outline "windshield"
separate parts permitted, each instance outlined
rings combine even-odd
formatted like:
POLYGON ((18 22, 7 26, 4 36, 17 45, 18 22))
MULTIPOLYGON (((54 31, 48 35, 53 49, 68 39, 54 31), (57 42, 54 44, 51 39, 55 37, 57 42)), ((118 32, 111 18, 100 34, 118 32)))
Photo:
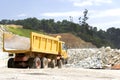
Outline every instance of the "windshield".
POLYGON ((65 44, 66 43, 62 43, 62 50, 67 50, 67 48, 65 44))

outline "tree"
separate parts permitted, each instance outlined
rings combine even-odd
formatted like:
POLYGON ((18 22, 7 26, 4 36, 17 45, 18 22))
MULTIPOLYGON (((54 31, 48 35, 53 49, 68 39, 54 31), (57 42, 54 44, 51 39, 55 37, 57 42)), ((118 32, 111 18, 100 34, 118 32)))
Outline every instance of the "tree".
POLYGON ((87 13, 88 15, 88 10, 86 8, 85 11, 83 13, 83 18, 81 17, 78 18, 80 26, 81 25, 86 25, 87 24, 86 21, 88 20, 87 13))
POLYGON ((86 8, 84 12, 83 11, 84 17, 82 20, 83 20, 82 23, 82 24, 86 25, 84 24, 88 24, 85 22, 88 20, 87 13, 88 15, 88 10, 86 8))

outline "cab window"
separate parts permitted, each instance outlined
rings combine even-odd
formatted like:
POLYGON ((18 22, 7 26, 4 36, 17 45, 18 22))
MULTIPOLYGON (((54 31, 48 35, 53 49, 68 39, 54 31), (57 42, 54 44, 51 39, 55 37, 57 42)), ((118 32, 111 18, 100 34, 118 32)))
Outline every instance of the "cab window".
POLYGON ((62 50, 67 50, 67 48, 65 44, 63 42, 62 44, 62 50))

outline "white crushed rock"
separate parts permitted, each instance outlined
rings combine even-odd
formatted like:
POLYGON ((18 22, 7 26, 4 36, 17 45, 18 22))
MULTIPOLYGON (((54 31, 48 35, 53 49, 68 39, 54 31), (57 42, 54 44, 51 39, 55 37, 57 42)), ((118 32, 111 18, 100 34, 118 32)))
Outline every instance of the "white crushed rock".
POLYGON ((11 37, 4 39, 4 48, 7 50, 26 50, 30 49, 30 39, 25 37, 16 35, 12 35, 11 37))
POLYGON ((75 67, 79 68, 77 67, 88 68, 109 68, 112 66, 110 65, 116 64, 120 64, 120 50, 118 49, 112 49, 109 47, 104 47, 100 48, 99 49, 97 48, 87 49, 89 48, 85 49, 69 49, 68 52, 69 55, 68 64, 65 66, 70 67, 75 67))

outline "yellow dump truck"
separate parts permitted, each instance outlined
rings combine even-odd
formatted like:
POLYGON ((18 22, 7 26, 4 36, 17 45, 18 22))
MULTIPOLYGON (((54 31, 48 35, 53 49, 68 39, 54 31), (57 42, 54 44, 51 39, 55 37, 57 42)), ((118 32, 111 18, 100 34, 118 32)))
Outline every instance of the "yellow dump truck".
POLYGON ((58 66, 58 68, 61 68, 63 64, 67 63, 67 58, 68 58, 66 49, 65 44, 64 42, 60 41, 60 37, 62 36, 53 37, 46 35, 40 34, 33 32, 30 33, 31 37, 29 38, 24 37, 15 35, 14 34, 6 33, 3 34, 3 50, 4 52, 8 52, 11 55, 12 54, 15 56, 11 58, 8 60, 8 68, 43 68, 48 67, 55 68, 53 67, 58 66))

